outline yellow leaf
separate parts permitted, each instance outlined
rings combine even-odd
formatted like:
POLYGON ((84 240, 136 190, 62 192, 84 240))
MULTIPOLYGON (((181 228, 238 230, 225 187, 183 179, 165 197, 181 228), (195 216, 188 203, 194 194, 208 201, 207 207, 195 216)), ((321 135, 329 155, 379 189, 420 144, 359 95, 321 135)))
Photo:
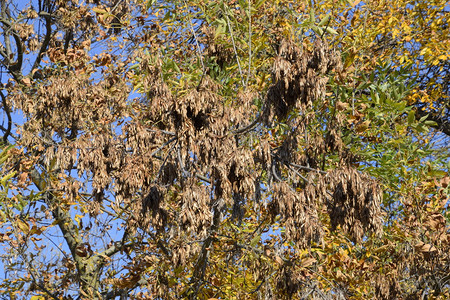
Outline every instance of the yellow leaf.
POLYGON ((29 232, 29 225, 25 222, 19 219, 16 222, 17 226, 20 230, 26 234, 29 232))
POLYGON ((96 7, 92 9, 95 13, 100 14, 104 14, 108 12, 104 9, 102 9, 100 8, 96 7))
POLYGON ((353 8, 354 7, 357 6, 361 1, 362 0, 357 0, 355 1, 351 4, 353 8))

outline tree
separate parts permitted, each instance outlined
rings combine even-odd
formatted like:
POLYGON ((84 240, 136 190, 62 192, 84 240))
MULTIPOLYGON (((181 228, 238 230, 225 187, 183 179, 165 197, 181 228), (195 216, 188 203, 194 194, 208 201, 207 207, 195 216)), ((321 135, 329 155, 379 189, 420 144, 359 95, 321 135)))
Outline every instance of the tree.
POLYGON ((2 260, 6 271, 0 290, 10 298, 55 299, 256 298, 329 298, 376 299, 449 297, 448 147, 438 141, 448 133, 448 31, 445 1, 344 2, 256 1, 67 1, 43 0, 21 6, 9 1, 1 1, 2 106, 6 121, 0 128, 3 132, 1 215, 2 260))

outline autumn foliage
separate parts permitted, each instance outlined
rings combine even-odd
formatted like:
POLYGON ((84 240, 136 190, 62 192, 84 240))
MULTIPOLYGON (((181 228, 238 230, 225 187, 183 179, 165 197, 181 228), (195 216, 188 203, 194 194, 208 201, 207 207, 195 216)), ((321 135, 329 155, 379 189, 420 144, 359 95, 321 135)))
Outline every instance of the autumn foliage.
POLYGON ((5 276, 0 277, 0 292, 10 299, 247 299, 443 299, 450 298, 449 169, 449 13, 446 1, 201 1, 116 0, 74 1, 42 0, 23 3, 1 1, 0 29, 2 133, 0 211, 0 252, 5 276))

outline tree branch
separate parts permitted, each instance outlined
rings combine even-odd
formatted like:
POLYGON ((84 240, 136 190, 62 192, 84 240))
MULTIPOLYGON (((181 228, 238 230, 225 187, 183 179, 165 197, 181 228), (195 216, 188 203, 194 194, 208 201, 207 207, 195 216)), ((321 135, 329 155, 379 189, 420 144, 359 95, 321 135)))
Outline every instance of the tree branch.
POLYGON ((23 48, 22 43, 20 37, 16 31, 12 28, 12 24, 6 19, 6 13, 7 15, 6 8, 4 5, 5 1, 2 1, 2 16, 0 17, 0 21, 4 27, 4 38, 6 46, 6 51, 7 57, 5 57, 5 62, 2 62, 16 81, 20 81, 23 76, 21 72, 22 65, 23 61, 23 48), (12 53, 10 48, 8 51, 9 38, 7 32, 10 31, 15 41, 17 50, 17 59, 15 62, 10 60, 12 59, 10 57, 12 53))
POLYGON ((51 15, 43 12, 39 14, 44 17, 46 21, 46 33, 45 37, 38 54, 32 67, 31 70, 33 73, 33 70, 37 69, 41 61, 45 51, 46 51, 50 41, 51 37, 52 30, 51 29, 51 15))
POLYGON ((435 128, 436 130, 440 131, 448 136, 450 136, 450 123, 444 118, 440 116, 429 113, 425 111, 421 108, 417 108, 417 119, 422 119, 420 118, 426 117, 425 121, 426 120, 433 121, 437 124, 431 127, 435 128))
MULTIPOLYGON (((7 25, 2 22, 3 23, 4 33, 3 31, 4 35, 5 48, 6 53, 2 53, 5 59, 5 61, 9 62, 9 57, 12 52, 9 38, 7 33, 8 29, 9 29, 7 25)), ((8 14, 7 12, 6 1, 1 1, 1 15, 0 17, 3 21, 3 19, 7 20, 7 16, 8 14)))
POLYGON ((7 103, 6 98, 3 93, 4 92, 0 92, 0 95, 2 100, 2 104, 5 112, 7 116, 8 122, 8 126, 5 131, 3 137, 3 143, 6 144, 7 142, 8 137, 11 133, 12 123, 11 113, 9 107, 7 103))
POLYGON ((58 300, 60 299, 57 295, 48 290, 43 283, 42 279, 38 281, 37 278, 38 277, 35 270, 32 266, 31 263, 26 257, 24 253, 22 253, 22 259, 24 259, 27 266, 30 272, 30 274, 32 278, 33 283, 42 291, 44 292, 53 299, 58 300))
POLYGON ((113 243, 113 245, 102 252, 96 255, 97 259, 96 257, 95 262, 98 262, 100 258, 104 261, 105 257, 111 257, 122 249, 128 237, 129 232, 128 232, 127 228, 126 228, 120 242, 117 242, 113 243))
POLYGON ((76 265, 77 270, 80 283, 80 292, 89 296, 94 296, 94 294, 97 290, 99 282, 98 281, 98 273, 101 267, 95 263, 100 259, 95 256, 89 259, 84 255, 78 253, 80 248, 84 248, 84 244, 82 239, 78 232, 77 226, 74 223, 70 215, 70 212, 63 209, 50 191, 46 190, 47 185, 41 174, 34 168, 30 173, 33 182, 40 191, 44 192, 43 199, 51 211, 54 219, 62 233, 71 253, 76 265))
POLYGON ((161 146, 157 148, 157 149, 152 152, 150 156, 152 157, 156 155, 158 152, 171 143, 177 139, 177 137, 174 137, 172 138, 161 146))
POLYGON ((220 208, 216 204, 213 208, 213 220, 209 236, 205 240, 202 246, 202 248, 194 268, 194 274, 190 282, 194 284, 193 290, 195 296, 197 294, 204 277, 209 255, 210 253, 212 243, 216 240, 216 234, 220 224, 220 208))

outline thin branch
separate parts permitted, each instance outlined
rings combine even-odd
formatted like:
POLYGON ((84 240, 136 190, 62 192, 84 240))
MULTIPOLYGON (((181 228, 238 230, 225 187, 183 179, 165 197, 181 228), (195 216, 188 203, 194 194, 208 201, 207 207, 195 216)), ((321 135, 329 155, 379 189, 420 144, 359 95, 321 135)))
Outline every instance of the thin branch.
POLYGON ((205 176, 204 176, 200 174, 196 173, 195 176, 196 177, 199 179, 204 181, 208 183, 211 183, 211 180, 205 176))
POLYGON ((429 113, 425 111, 421 108, 417 108, 417 119, 422 119, 420 118, 426 117, 425 121, 426 120, 432 121, 436 123, 436 125, 430 127, 432 127, 436 129, 436 130, 440 131, 448 136, 450 136, 450 123, 444 118, 437 115, 432 114, 434 113, 429 113))
MULTIPOLYGON (((296 170, 293 168, 288 164, 286 164, 287 167, 297 175, 303 179, 303 180, 309 184, 313 185, 314 187, 318 186, 313 182, 309 181, 307 178, 302 175, 296 170)), ((326 190, 326 192, 329 196, 333 197, 333 195, 330 191, 326 190)), ((327 203, 330 201, 326 197, 327 203)))
POLYGON ((159 132, 169 135, 173 136, 177 135, 173 132, 164 130, 159 130, 147 129, 147 131, 154 133, 159 133, 159 132))
POLYGON ((106 249, 102 252, 96 255, 96 259, 94 259, 95 262, 104 261, 106 257, 111 257, 122 249, 125 243, 128 238, 129 233, 127 229, 125 229, 124 233, 120 241, 121 242, 114 242, 110 247, 106 249))
POLYGON ((41 61, 45 51, 46 51, 50 41, 51 37, 52 30, 51 29, 51 15, 49 14, 45 14, 42 12, 39 14, 44 17, 46 21, 46 32, 45 37, 38 54, 32 67, 31 70, 33 73, 33 70, 37 69, 41 61))
POLYGON ((253 294, 259 291, 262 286, 266 281, 266 279, 263 279, 259 285, 252 291, 248 294, 253 294))
MULTIPOLYGON (((37 275, 35 272, 34 268, 32 267, 30 262, 25 257, 25 261, 29 270, 34 284, 41 290, 47 294, 47 295, 56 300, 57 300, 61 299, 55 295, 57 294, 55 294, 50 291, 43 285, 42 280, 39 281, 36 279, 37 275)), ((26 255, 22 255, 22 259, 24 259, 24 256, 26 255)))
MULTIPOLYGON (((194 29, 192 25, 192 21, 191 16, 189 11, 188 15, 189 19, 189 26, 192 33, 194 37, 196 44, 199 58, 200 58, 201 63, 203 72, 205 71, 205 66, 203 60, 203 55, 201 50, 200 45, 198 41, 198 38, 194 29)), ((187 1, 183 0, 184 4, 189 10, 189 7, 186 2, 187 1)))
POLYGON ((67 254, 62 250, 60 246, 55 243, 51 237, 52 236, 48 237, 43 231, 42 235, 48 239, 55 247, 57 249, 61 252, 64 257, 68 259, 69 258, 67 254))
MULTIPOLYGON (((18 138, 18 136, 12 133, 10 133, 9 136, 11 136, 13 139, 17 140, 18 138)), ((8 129, 6 128, 1 125, 0 126, 0 130, 5 131, 8 129)))
MULTIPOLYGON (((20 81, 22 78, 21 70, 23 61, 23 49, 21 40, 19 34, 12 28, 12 24, 5 18, 6 11, 4 11, 2 6, 2 16, 0 17, 0 21, 4 26, 5 30, 4 37, 5 43, 9 42, 9 38, 6 32, 11 30, 11 34, 15 40, 17 51, 17 60, 13 63, 10 58, 11 52, 12 51, 7 49, 7 57, 5 57, 7 64, 6 66, 11 75, 13 76, 16 81, 20 81)), ((2 4, 5 2, 2 0, 2 4)), ((8 46, 8 44, 5 45, 8 46)))
POLYGON ((260 114, 253 122, 246 126, 241 128, 239 128, 233 131, 233 134, 237 135, 246 133, 251 130, 258 124, 262 117, 262 114, 260 114))
POLYGON ((292 163, 288 163, 290 166, 298 168, 304 170, 314 172, 318 172, 318 173, 326 175, 328 173, 319 169, 316 169, 305 166, 300 165, 292 163))
POLYGON ((217 206, 213 206, 213 221, 209 232, 209 236, 206 239, 203 245, 194 268, 194 275, 191 279, 191 283, 195 283, 194 294, 197 294, 204 277, 209 255, 211 250, 212 243, 216 240, 216 234, 219 228, 220 224, 220 219, 221 214, 220 210, 217 206))
POLYGON ((249 37, 249 55, 248 72, 245 84, 245 88, 247 88, 249 79, 251 77, 251 73, 252 55, 252 35, 251 16, 251 2, 252 1, 248 0, 248 6, 249 24, 249 33, 248 31, 249 37))
POLYGON ((255 128, 257 124, 262 121, 263 117, 263 116, 266 112, 267 107, 267 103, 266 100, 263 104, 260 114, 257 116, 255 120, 248 125, 241 128, 239 128, 233 131, 232 133, 236 135, 244 134, 255 128))
POLYGON ((273 175, 277 180, 281 182, 282 181, 283 181, 278 175, 276 172, 276 167, 274 163, 272 161, 272 173, 273 175))
POLYGON ((185 170, 181 155, 181 146, 182 145, 178 144, 177 153, 177 157, 180 168, 182 173, 182 177, 181 180, 183 180, 183 177, 186 176, 186 177, 188 176, 188 172, 185 170))
POLYGON ((8 122, 8 126, 5 131, 3 137, 3 143, 7 145, 7 141, 8 137, 11 133, 12 123, 12 119, 10 109, 7 103, 5 95, 0 90, 0 95, 2 100, 2 104, 5 112, 7 116, 8 122))
POLYGON ((38 281, 38 279, 36 279, 40 276, 37 274, 35 269, 26 255, 25 252, 24 248, 26 244, 21 244, 18 249, 18 252, 20 256, 24 262, 31 276, 31 278, 33 282, 40 290, 44 292, 52 298, 58 300, 59 298, 53 293, 46 288, 43 283, 42 279, 38 281))
POLYGON ((158 152, 171 143, 177 139, 177 137, 175 137, 171 139, 165 143, 161 146, 159 147, 151 153, 151 157, 155 156, 158 152))
POLYGON ((153 240, 157 243, 157 245, 161 250, 167 258, 172 259, 172 255, 171 253, 164 244, 162 240, 157 238, 153 233, 148 230, 145 231, 145 232, 150 235, 153 240))
MULTIPOLYGON (((4 35, 5 49, 6 53, 2 54, 7 62, 9 62, 9 58, 11 53, 12 53, 10 42, 7 32, 9 30, 9 26, 8 26, 2 22, 3 24, 4 31, 4 35)), ((0 18, 7 20, 7 12, 6 1, 1 0, 1 16, 0 18)))
POLYGON ((178 143, 174 143, 169 150, 161 165, 161 167, 159 169, 157 176, 156 175, 155 181, 160 177, 163 169, 167 161, 167 158, 168 160, 170 154, 176 145, 178 143))
POLYGON ((244 82, 242 69, 240 63, 239 57, 237 51, 236 45, 234 39, 233 31, 231 26, 230 23, 229 18, 227 14, 227 12, 224 12, 227 22, 227 24, 230 30, 230 34, 232 41, 234 51, 237 61, 238 67, 240 74, 242 85, 245 86, 245 82, 244 82))
MULTIPOLYGON (((264 251, 258 248, 243 244, 235 243, 235 246, 239 248, 245 249, 251 251, 252 251, 257 254, 262 255, 266 257, 275 261, 276 261, 275 255, 269 255, 264 251)), ((285 264, 289 266, 291 266, 295 264, 295 262, 280 256, 278 256, 283 262, 285 264)))

